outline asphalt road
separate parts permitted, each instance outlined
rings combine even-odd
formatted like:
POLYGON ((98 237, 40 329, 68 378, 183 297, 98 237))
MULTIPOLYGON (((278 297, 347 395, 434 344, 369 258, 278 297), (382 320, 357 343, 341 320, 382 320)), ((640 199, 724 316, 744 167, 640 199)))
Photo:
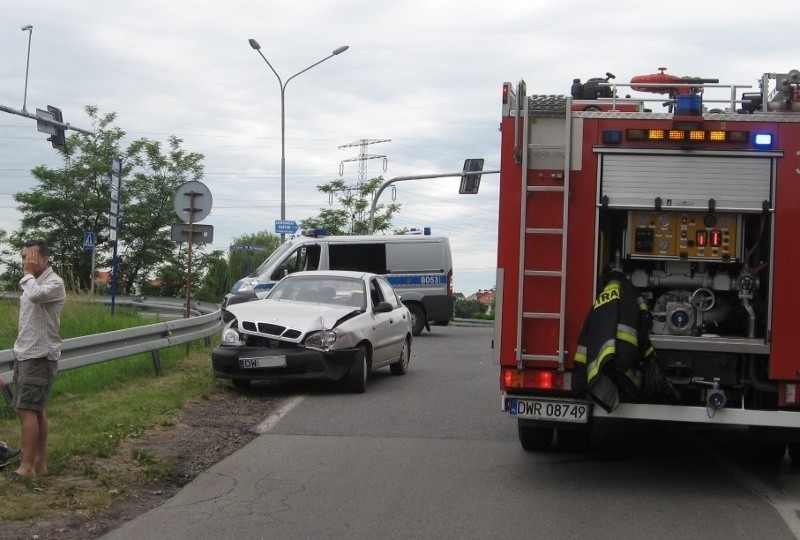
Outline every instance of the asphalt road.
POLYGON ((740 457, 740 432, 713 433, 664 424, 605 421, 596 425, 592 450, 586 453, 526 453, 518 444, 515 422, 501 413, 496 369, 491 354, 492 329, 436 327, 415 339, 409 374, 397 378, 384 369, 371 376, 365 395, 352 395, 328 385, 259 384, 259 391, 284 394, 279 411, 265 411, 265 421, 257 428, 263 435, 201 475, 168 502, 105 536, 110 539, 285 538, 738 538, 794 538, 800 535, 800 471, 787 462, 778 470, 760 470, 740 457))

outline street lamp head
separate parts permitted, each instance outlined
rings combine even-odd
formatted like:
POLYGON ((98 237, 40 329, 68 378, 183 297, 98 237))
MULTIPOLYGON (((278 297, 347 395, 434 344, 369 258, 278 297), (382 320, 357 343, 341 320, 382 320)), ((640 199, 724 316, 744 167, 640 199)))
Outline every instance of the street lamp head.
POLYGON ((250 46, 255 50, 260 50, 261 48, 259 44, 255 39, 251 38, 250 37, 249 42, 250 46))
POLYGON ((344 52, 348 49, 349 49, 349 46, 345 45, 337 48, 331 53, 334 55, 338 55, 344 52))
POLYGON ((21 30, 24 31, 32 30, 33 26, 31 25, 26 25, 22 27, 21 30))

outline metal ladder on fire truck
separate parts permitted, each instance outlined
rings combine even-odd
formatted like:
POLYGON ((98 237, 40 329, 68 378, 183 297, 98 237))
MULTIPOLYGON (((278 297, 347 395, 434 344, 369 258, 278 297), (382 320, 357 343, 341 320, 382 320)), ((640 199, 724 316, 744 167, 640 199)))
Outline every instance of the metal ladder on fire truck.
POLYGON ((519 283, 518 288, 519 318, 517 322, 517 367, 522 369, 526 361, 534 361, 538 365, 556 365, 560 372, 564 370, 567 353, 565 346, 566 277, 567 247, 568 205, 570 178, 571 96, 545 95, 533 95, 528 99, 525 81, 521 79, 518 84, 515 123, 515 159, 521 166, 522 186, 519 283), (522 343, 523 324, 525 319, 536 321, 552 321, 558 324, 558 348, 551 354, 524 352, 522 343), (524 297, 527 283, 538 278, 548 278, 550 283, 557 279, 560 288, 558 311, 539 309, 534 300, 533 310, 525 312, 524 297), (546 224, 551 226, 531 226, 528 214, 528 198, 547 193, 560 194, 562 203, 559 223, 546 224), (527 243, 543 236, 561 236, 561 255, 559 268, 541 268, 539 257, 528 257, 527 243), (532 164, 538 169, 549 168, 556 171, 543 179, 529 177, 532 164), (559 144, 543 140, 543 135, 558 133, 563 129, 559 144), (546 122, 549 129, 536 130, 537 126, 546 122))

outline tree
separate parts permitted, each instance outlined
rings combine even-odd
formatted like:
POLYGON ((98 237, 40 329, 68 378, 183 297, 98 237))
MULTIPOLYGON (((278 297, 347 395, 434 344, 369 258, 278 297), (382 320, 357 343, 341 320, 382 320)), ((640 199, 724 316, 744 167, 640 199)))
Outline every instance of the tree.
POLYGON ((256 249, 250 251, 238 250, 234 250, 229 253, 228 259, 230 282, 230 286, 236 281, 250 274, 280 246, 280 237, 265 230, 251 234, 247 234, 233 238, 232 245, 239 246, 252 246, 256 249))
MULTIPOLYGON (((129 294, 137 281, 148 280, 163 263, 176 265, 176 259, 185 247, 172 242, 169 226, 176 221, 173 202, 177 188, 185 182, 201 180, 203 172, 202 154, 187 153, 181 147, 182 140, 173 136, 168 139, 168 152, 162 153, 161 143, 142 139, 136 141, 130 146, 132 173, 125 183, 122 191, 123 201, 121 236, 123 242, 119 268, 120 285, 129 294)), ((199 255, 203 244, 194 244, 193 249, 199 255)))
POLYGON ((223 250, 216 250, 209 254, 204 254, 198 265, 204 269, 204 275, 194 295, 197 300, 218 303, 230 289, 232 282, 228 261, 226 261, 223 250))
MULTIPOLYGON (((299 225, 304 228, 314 228, 325 227, 330 235, 356 235, 367 234, 369 230, 369 211, 372 203, 371 196, 380 186, 384 181, 380 175, 354 187, 347 186, 344 180, 339 179, 317 186, 318 191, 328 194, 330 198, 335 198, 340 208, 322 208, 318 215, 302 220, 299 225)), ((377 204, 374 219, 373 231, 385 231, 390 229, 392 216, 400 210, 401 204, 392 203, 387 205, 377 204)))
POLYGON ((63 276, 69 288, 86 288, 89 284, 91 268, 91 259, 82 247, 83 231, 100 232, 108 228, 109 198, 109 173, 112 160, 130 157, 119 148, 124 132, 112 125, 115 119, 114 113, 100 117, 95 107, 86 107, 86 112, 92 120, 95 135, 73 135, 69 137, 64 155, 64 166, 60 170, 38 165, 31 172, 39 184, 29 191, 17 193, 14 197, 22 214, 21 229, 12 234, 10 242, 18 250, 28 238, 42 238, 54 249, 53 264, 63 276))
POLYGON ((455 303, 455 315, 460 318, 479 319, 494 319, 494 312, 493 305, 490 313, 487 315, 487 307, 476 300, 457 300, 455 303))
MULTIPOLYGON (((21 229, 12 235, 11 244, 18 248, 29 238, 38 237, 47 241, 54 251, 54 264, 66 281, 76 289, 89 287, 91 258, 82 248, 83 231, 103 232, 108 229, 110 195, 109 174, 112 160, 120 160, 123 165, 123 185, 120 194, 120 224, 118 234, 118 286, 129 295, 136 285, 148 281, 164 264, 179 267, 180 244, 171 241, 168 227, 175 220, 172 203, 176 188, 186 181, 199 179, 203 173, 202 154, 186 153, 181 147, 182 141, 175 137, 168 138, 168 152, 163 152, 160 143, 143 139, 138 140, 123 149, 120 143, 126 134, 113 124, 116 118, 114 113, 101 116, 96 107, 88 106, 84 109, 92 121, 94 134, 79 133, 68 137, 63 169, 53 169, 43 166, 34 168, 32 173, 39 184, 31 190, 14 195, 22 214, 21 229)), ((110 266, 111 244, 98 245, 97 268, 110 266)))
POLYGON ((247 246, 255 249, 238 249, 229 251, 227 261, 222 251, 215 251, 202 257, 199 262, 199 267, 203 267, 203 275, 195 296, 199 300, 214 302, 220 302, 224 295, 228 293, 235 282, 255 271, 258 266, 280 246, 280 237, 267 231, 252 233, 233 238, 232 245, 237 246, 247 246))

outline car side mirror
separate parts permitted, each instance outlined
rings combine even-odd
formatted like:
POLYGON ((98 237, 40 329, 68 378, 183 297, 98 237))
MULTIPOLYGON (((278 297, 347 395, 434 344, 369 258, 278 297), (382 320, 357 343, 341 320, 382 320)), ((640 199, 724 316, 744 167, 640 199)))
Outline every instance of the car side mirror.
POLYGON ((288 265, 279 265, 275 270, 271 277, 273 281, 278 281, 290 274, 288 265))
POLYGON ((379 313, 386 313, 390 312, 394 309, 392 305, 388 302, 384 301, 380 301, 374 308, 374 312, 379 313))

